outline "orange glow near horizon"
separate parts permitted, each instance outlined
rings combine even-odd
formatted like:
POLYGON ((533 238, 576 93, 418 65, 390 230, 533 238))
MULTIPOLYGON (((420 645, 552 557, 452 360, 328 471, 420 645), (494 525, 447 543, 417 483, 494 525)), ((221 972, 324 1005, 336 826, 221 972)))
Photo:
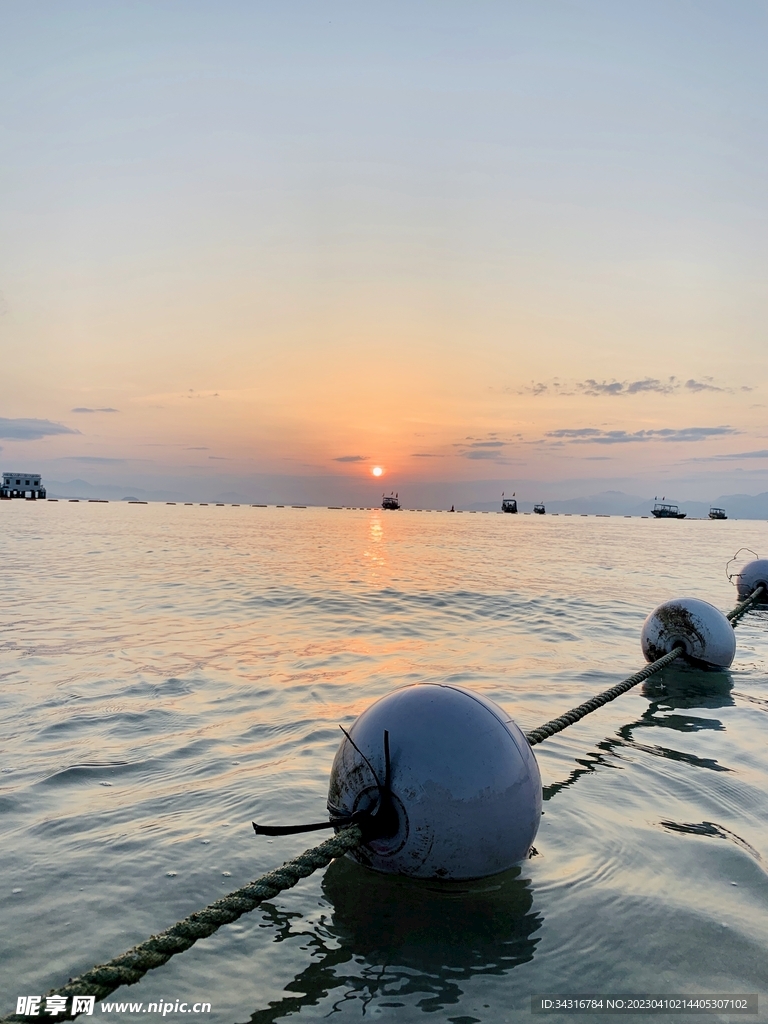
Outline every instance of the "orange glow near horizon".
POLYGON ((18 87, 6 101, 15 129, 2 153, 14 186, 0 194, 5 242, 0 259, 0 331, 5 387, 0 415, 0 463, 32 468, 64 495, 85 484, 101 497, 148 493, 160 500, 238 494, 234 501, 362 506, 389 472, 370 453, 385 454, 410 506, 481 501, 495 508, 502 489, 548 500, 618 489, 638 497, 664 489, 680 501, 768 491, 764 280, 768 261, 760 225, 766 216, 763 144, 752 126, 766 85, 760 38, 747 18, 703 19, 694 34, 661 3, 605 18, 602 4, 586 4, 575 22, 563 3, 555 16, 541 5, 453 5, 434 42, 434 20, 418 5, 402 5, 408 29, 382 5, 356 5, 342 32, 294 17, 288 5, 236 4, 237 18, 165 4, 161 29, 150 5, 68 8, 59 17, 79 46, 61 49, 58 30, 41 34, 32 9, 20 4, 4 36, 18 87), (485 42, 521 34, 526 59, 487 58, 485 42), (659 46, 671 45, 680 58, 663 65, 664 116, 659 115, 659 46), (558 67, 557 87, 542 87, 542 70, 558 67), (672 124, 688 126, 677 138, 669 171, 672 124), (711 45, 719 54, 715 71, 705 62, 711 45))

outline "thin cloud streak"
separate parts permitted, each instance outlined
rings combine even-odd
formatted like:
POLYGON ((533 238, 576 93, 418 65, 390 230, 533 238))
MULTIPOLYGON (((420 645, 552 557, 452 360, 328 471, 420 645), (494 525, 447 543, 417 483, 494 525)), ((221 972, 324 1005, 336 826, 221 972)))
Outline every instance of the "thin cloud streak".
POLYGON ((560 442, 610 444, 637 443, 649 441, 676 442, 693 442, 715 437, 733 435, 741 432, 726 425, 715 427, 693 427, 676 429, 668 428, 645 430, 630 432, 623 430, 606 431, 595 428, 568 428, 548 432, 545 436, 560 442))
POLYGON ((654 393, 664 395, 669 395, 683 391, 695 393, 710 392, 733 394, 738 391, 747 392, 755 389, 745 385, 738 387, 715 384, 713 377, 704 377, 702 381, 690 378, 684 382, 673 375, 665 379, 647 377, 642 379, 621 381, 614 379, 600 381, 590 378, 580 381, 563 382, 556 378, 548 382, 542 381, 534 381, 516 392, 521 395, 526 394, 534 396, 553 395, 560 397, 586 396, 591 397, 624 397, 633 395, 654 393))
POLYGON ((84 456, 61 456, 55 461, 74 461, 82 463, 97 465, 104 464, 121 464, 130 461, 138 461, 117 457, 103 457, 82 455, 84 456))
POLYGON ((599 382, 589 379, 576 385, 577 391, 588 396, 600 396, 605 395, 613 397, 623 395, 632 395, 653 392, 661 394, 670 394, 678 388, 674 378, 670 378, 668 382, 653 378, 646 378, 630 382, 624 381, 599 382))
POLYGON ((95 408, 83 407, 76 407, 71 410, 72 413, 84 414, 101 413, 119 413, 118 409, 110 407, 95 408))
POLYGON ((472 460, 490 460, 501 461, 499 450, 477 449, 472 449, 460 453, 460 457, 472 460))
POLYGON ((22 440, 37 440, 47 436, 70 434, 80 434, 80 431, 59 423, 55 423, 48 420, 27 418, 10 419, 0 417, 0 437, 5 439, 22 440))
POLYGON ((720 454, 709 456, 691 458, 683 461, 693 463, 738 461, 746 459, 768 459, 768 449, 762 449, 745 452, 735 453, 720 454))

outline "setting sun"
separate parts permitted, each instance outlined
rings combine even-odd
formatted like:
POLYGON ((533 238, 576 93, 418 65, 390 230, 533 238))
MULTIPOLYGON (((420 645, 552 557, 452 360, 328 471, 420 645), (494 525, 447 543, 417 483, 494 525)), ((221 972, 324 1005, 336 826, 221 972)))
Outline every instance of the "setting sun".
POLYGON ((372 474, 376 477, 380 477, 384 472, 383 468, 379 466, 372 467, 372 474))

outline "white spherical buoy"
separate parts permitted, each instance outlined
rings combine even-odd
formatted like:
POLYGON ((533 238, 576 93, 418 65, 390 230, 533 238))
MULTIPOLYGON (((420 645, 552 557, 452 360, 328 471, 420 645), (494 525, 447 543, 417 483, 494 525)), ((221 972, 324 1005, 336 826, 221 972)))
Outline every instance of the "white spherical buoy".
POLYGON ((714 606, 702 600, 691 598, 681 598, 666 602, 654 610, 644 622, 641 635, 642 651, 647 661, 653 662, 677 647, 682 647, 685 656, 690 660, 707 666, 725 668, 730 666, 735 655, 736 645, 734 630, 726 616, 714 606))
POLYGON ((503 709, 487 698, 454 685, 421 684, 398 689, 376 702, 358 718, 337 751, 331 772, 328 806, 333 818, 377 808, 387 787, 386 731, 389 750, 389 808, 383 836, 374 829, 350 856, 375 870, 418 878, 469 879, 499 873, 526 858, 539 826, 542 798, 540 773, 533 752, 524 734, 503 709))
POLYGON ((739 574, 735 577, 737 581, 737 593, 740 601, 748 598, 755 588, 761 584, 765 586, 765 591, 758 600, 762 603, 768 600, 768 559, 756 559, 746 564, 739 574))

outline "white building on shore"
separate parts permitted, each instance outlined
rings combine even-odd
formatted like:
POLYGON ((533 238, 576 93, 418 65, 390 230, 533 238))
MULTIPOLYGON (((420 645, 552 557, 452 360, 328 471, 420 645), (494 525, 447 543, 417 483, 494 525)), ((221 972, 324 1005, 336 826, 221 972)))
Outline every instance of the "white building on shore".
POLYGON ((2 486, 0 486, 0 499, 23 498, 28 498, 32 500, 46 498, 46 491, 41 482, 41 474, 14 472, 3 472, 2 486))

